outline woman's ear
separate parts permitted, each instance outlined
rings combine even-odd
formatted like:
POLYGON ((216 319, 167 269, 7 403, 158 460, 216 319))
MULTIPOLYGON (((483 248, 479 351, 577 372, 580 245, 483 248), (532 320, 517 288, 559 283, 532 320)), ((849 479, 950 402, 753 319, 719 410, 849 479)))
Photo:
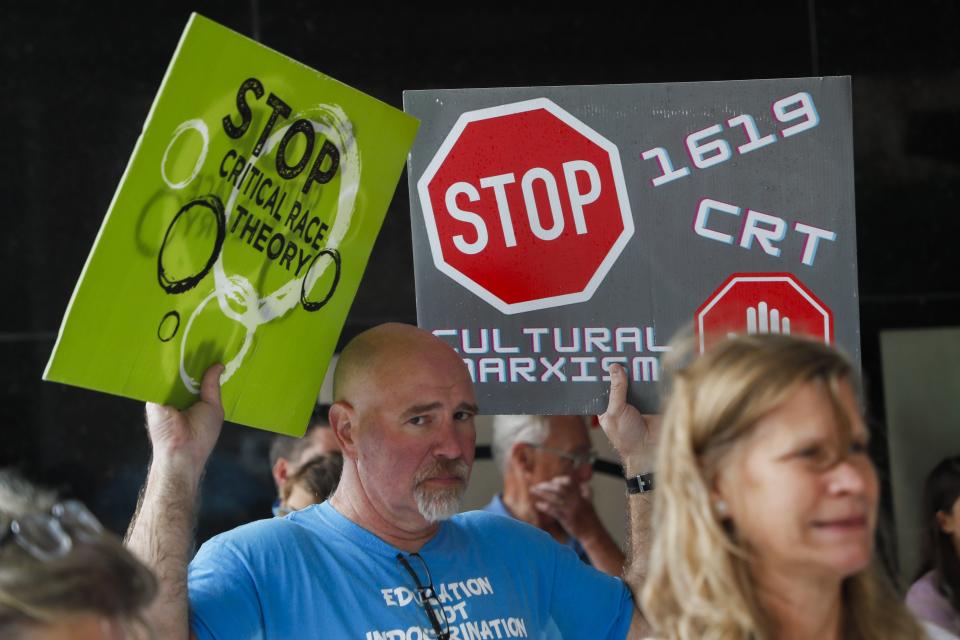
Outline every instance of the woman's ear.
POLYGON ((730 487, 735 481, 731 476, 732 471, 726 470, 716 474, 711 483, 710 493, 711 509, 719 521, 724 522, 728 522, 732 520, 732 513, 730 496, 735 494, 730 487))
POLYGON ((938 510, 935 515, 938 526, 942 532, 949 535, 953 535, 956 529, 954 525, 953 520, 947 513, 942 510, 938 510))
POLYGON ((730 512, 729 505, 727 501, 718 490, 712 490, 710 493, 711 507, 718 520, 722 521, 726 521, 730 519, 730 512))

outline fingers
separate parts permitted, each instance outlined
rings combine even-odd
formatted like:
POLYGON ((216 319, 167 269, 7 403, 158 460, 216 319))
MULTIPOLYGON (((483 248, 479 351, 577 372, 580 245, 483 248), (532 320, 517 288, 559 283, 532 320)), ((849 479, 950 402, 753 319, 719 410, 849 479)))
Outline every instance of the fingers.
POLYGON ((558 500, 564 500, 567 496, 573 494, 567 487, 559 487, 545 483, 542 484, 536 485, 530 488, 531 493, 543 499, 558 500))
POLYGON ((622 413, 626 405, 627 391, 627 376, 622 366, 618 364, 613 364, 609 369, 611 379, 610 390, 607 409, 603 415, 598 417, 602 425, 608 420, 614 418, 622 413))
POLYGON ((582 499, 582 486, 575 482, 568 476, 560 476, 537 484, 530 487, 530 492, 540 502, 547 505, 553 509, 569 509, 575 507, 582 499))
POLYGON ((568 476, 558 476, 531 486, 531 491, 558 492, 568 492, 575 482, 568 476))
POLYGON ((554 503, 561 503, 566 501, 567 495, 563 492, 552 489, 535 489, 531 488, 531 493, 538 499, 554 503))
POLYGON ((592 501, 592 492, 591 487, 588 483, 584 483, 580 485, 580 494, 581 498, 587 501, 592 501))
POLYGON ((555 492, 544 490, 535 490, 531 489, 531 495, 535 497, 538 502, 544 502, 554 504, 559 504, 563 502, 563 497, 555 492))
POLYGON ((570 505, 561 495, 538 492, 534 494, 536 498, 533 505, 540 511, 555 517, 559 514, 564 514, 570 509, 570 505))
POLYGON ((202 401, 207 403, 217 408, 221 408, 221 396, 220 383, 219 379, 225 368, 224 365, 218 363, 211 366, 205 373, 201 383, 200 396, 202 401))
POLYGON ((565 486, 573 483, 573 479, 568 475, 559 475, 561 476, 556 476, 548 480, 541 482, 533 486, 565 486))
POLYGON ((558 505, 542 501, 537 501, 534 505, 538 511, 559 521, 564 520, 565 513, 558 505))
POLYGON ((172 408, 168 406, 150 402, 145 403, 145 410, 146 422, 148 426, 161 424, 169 419, 171 415, 172 408))
POLYGON ((555 486, 545 483, 537 489, 531 488, 531 494, 534 498, 533 505, 537 511, 561 522, 566 527, 577 528, 577 524, 584 515, 588 504, 583 500, 579 489, 575 485, 555 486))

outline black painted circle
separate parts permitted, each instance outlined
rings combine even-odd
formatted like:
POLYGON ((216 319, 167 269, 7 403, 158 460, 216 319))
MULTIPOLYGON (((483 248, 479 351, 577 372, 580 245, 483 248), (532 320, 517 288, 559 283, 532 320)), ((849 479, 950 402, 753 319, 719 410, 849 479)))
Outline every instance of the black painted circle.
POLYGON ((158 281, 161 287, 170 294, 178 294, 189 290, 196 286, 210 270, 220 253, 225 237, 225 216, 223 203, 218 196, 211 194, 192 201, 183 206, 174 217, 166 231, 158 255, 157 267, 158 281), (209 258, 201 271, 180 280, 172 280, 167 277, 163 265, 164 251, 172 230, 182 215, 195 206, 207 207, 214 216, 217 224, 217 233, 213 249, 209 258))
POLYGON ((313 128, 309 121, 301 119, 292 124, 281 140, 276 153, 276 170, 286 180, 292 179, 301 173, 306 166, 312 153, 315 142, 315 136, 313 128), (288 165, 286 159, 286 148, 298 133, 303 134, 306 140, 306 148, 300 161, 295 165, 288 165))
POLYGON ((172 310, 164 315, 158 327, 157 334, 158 339, 162 342, 168 342, 175 337, 179 329, 181 320, 179 314, 176 310, 172 310), (172 317, 175 321, 173 329, 169 336, 164 337, 164 326, 169 324, 168 321, 172 317))
POLYGON ((325 248, 318 253, 312 261, 302 281, 300 301, 304 309, 309 312, 317 311, 327 303, 336 290, 339 282, 341 270, 341 258, 339 252, 335 249, 325 248), (310 272, 317 261, 322 255, 329 255, 333 260, 335 267, 334 278, 330 289, 326 295, 321 301, 307 301, 305 288, 310 272))

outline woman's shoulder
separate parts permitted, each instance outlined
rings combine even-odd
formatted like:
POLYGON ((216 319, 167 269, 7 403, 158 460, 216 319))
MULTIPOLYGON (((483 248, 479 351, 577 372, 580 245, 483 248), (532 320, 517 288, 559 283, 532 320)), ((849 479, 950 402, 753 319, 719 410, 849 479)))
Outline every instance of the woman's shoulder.
POLYGON ((920 577, 911 585, 907 592, 906 598, 908 602, 917 598, 927 599, 933 597, 944 599, 936 585, 935 576, 934 571, 931 570, 920 577))
POLYGON ((905 600, 907 606, 918 619, 924 627, 930 640, 953 639, 960 638, 957 634, 960 630, 960 620, 950 602, 938 589, 934 572, 931 571, 925 574, 913 583, 907 593, 905 600))

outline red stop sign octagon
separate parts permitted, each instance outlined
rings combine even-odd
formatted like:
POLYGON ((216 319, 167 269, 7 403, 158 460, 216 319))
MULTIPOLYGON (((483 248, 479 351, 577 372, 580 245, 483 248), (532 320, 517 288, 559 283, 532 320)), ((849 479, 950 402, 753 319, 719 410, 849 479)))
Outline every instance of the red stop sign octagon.
POLYGON ((510 314, 588 301, 633 235, 634 225, 617 146, 546 98, 542 98, 463 113, 418 181, 418 190, 435 267, 505 314, 510 314))
POLYGON ((833 343, 833 318, 831 310, 793 275, 788 273, 741 273, 730 276, 698 309, 695 317, 697 336, 701 353, 730 334, 778 333, 807 335, 829 344, 833 343))

